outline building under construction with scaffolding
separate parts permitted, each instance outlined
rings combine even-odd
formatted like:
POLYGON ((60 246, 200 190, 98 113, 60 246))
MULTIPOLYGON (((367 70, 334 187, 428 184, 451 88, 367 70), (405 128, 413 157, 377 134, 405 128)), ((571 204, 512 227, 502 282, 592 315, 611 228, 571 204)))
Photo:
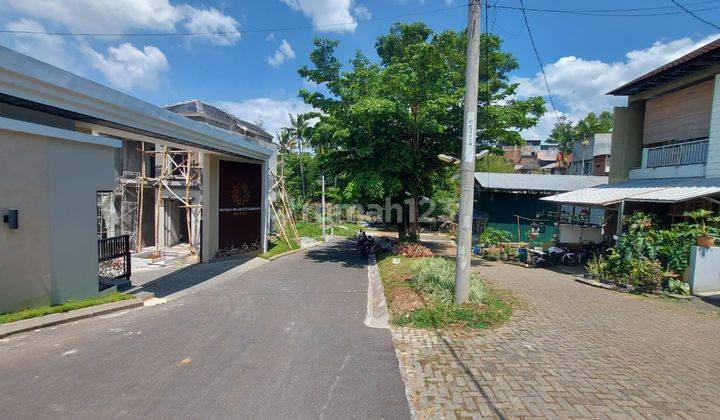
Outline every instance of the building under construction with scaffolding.
POLYGON ((266 131, 200 101, 171 105, 167 110, 0 46, 0 180, 0 212, 6 222, 0 224, 0 312, 94 296, 100 291, 99 264, 119 253, 128 259, 143 255, 152 258, 173 246, 184 245, 190 254, 205 262, 229 250, 256 248, 266 250, 270 219, 269 190, 274 181, 270 179, 277 149, 266 131))
MULTIPOLYGON (((200 252, 203 199, 203 162, 201 152, 188 149, 141 141, 126 140, 116 152, 115 169, 117 176, 115 188, 111 191, 99 194, 98 231, 100 237, 111 237, 119 235, 129 235, 134 252, 138 255, 156 256, 166 249, 183 245, 190 255, 199 256, 200 252)), ((196 99, 163 107, 187 118, 228 131, 234 135, 272 144, 272 136, 260 127, 241 119, 214 106, 196 99)), ((226 247, 217 247, 220 252, 229 246, 246 249, 262 247, 259 240, 250 240, 246 243, 225 239, 226 247)), ((269 165, 272 170, 272 159, 269 165)))

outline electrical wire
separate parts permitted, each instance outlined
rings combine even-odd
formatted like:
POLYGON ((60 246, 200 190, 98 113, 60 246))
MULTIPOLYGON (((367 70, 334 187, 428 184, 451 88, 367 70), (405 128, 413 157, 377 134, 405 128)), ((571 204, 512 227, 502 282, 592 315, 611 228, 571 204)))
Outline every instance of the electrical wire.
POLYGON ((716 29, 720 29, 720 26, 717 25, 699 16, 692 11, 688 9, 684 6, 675 0, 671 0, 671 2, 696 19, 702 22, 715 28, 716 29))
POLYGON ((524 0, 520 0, 520 3, 524 21, 534 53, 537 59, 543 78, 548 94, 549 99, 554 113, 559 125, 561 122, 561 120, 554 102, 553 96, 548 82, 546 73, 536 45, 534 39, 527 17, 525 10, 524 4, 524 0))
MULTIPOLYGON (((322 25, 313 25, 242 29, 227 31, 188 32, 138 32, 130 33, 120 32, 114 33, 94 32, 71 32, 49 31, 16 30, 0 29, 0 34, 40 35, 90 37, 163 37, 206 36, 238 35, 245 34, 324 29, 352 25, 363 22, 390 20, 438 13, 465 8, 466 4, 411 13, 368 18, 322 25)), ((691 10, 685 6, 698 6, 720 2, 720 0, 707 0, 681 5, 674 0, 670 0, 683 10, 679 11, 670 11, 651 13, 635 13, 635 12, 658 11, 676 8, 676 6, 664 6, 641 8, 611 9, 559 9, 527 8, 495 4, 486 6, 486 8, 497 10, 518 10, 524 12, 537 12, 558 13, 585 16, 616 17, 642 17, 678 15, 688 13, 700 20, 716 28, 720 29, 717 25, 703 19, 694 13, 699 12, 720 9, 720 6, 691 10)))

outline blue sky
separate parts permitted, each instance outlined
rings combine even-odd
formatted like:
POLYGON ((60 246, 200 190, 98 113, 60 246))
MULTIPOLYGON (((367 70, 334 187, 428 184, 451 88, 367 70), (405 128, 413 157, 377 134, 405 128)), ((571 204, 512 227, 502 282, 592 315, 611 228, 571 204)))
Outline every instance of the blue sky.
MULTIPOLYGON (((314 37, 329 37, 341 40, 339 54, 347 60, 357 48, 374 58, 374 41, 379 34, 385 33, 394 21, 424 21, 436 30, 461 29, 466 25, 466 0, 271 0, 256 1, 186 0, 0 0, 0 28, 14 30, 83 33, 164 33, 275 29, 250 33, 195 37, 157 36, 119 36, 109 37, 12 34, 0 35, 1 44, 159 105, 195 98, 217 104, 251 121, 261 118, 271 133, 286 123, 286 113, 308 110, 296 96, 303 83, 296 69, 307 62, 314 37), (385 17, 429 11, 436 12, 396 19, 385 17), (279 30, 288 27, 315 27, 297 30, 279 30)), ((559 111, 573 120, 590 110, 599 112, 623 101, 605 96, 605 91, 677 57, 720 35, 719 31, 683 13, 668 0, 524 0, 527 8, 596 9, 664 8, 636 13, 679 13, 660 16, 584 16, 543 12, 527 12, 559 111)), ((521 85, 520 96, 546 94, 519 10, 492 9, 488 16, 489 28, 504 40, 504 48, 518 58, 521 68, 512 75, 521 85)), ((679 0, 706 19, 720 24, 720 0, 679 0)), ((526 138, 545 137, 555 117, 548 115, 536 128, 525 133, 526 138)), ((489 0, 493 5, 519 7, 519 0, 489 0)))

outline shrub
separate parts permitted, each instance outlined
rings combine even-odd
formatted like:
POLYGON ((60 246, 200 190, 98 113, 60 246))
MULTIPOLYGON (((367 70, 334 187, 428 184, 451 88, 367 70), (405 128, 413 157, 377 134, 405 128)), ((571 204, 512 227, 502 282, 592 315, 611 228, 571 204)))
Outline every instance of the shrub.
POLYGON ((597 256, 593 256, 586 264, 586 270, 589 275, 600 278, 605 278, 608 273, 608 268, 607 263, 602 255, 597 256))
POLYGON ((667 281, 667 286, 666 290, 670 293, 681 295, 690 295, 690 288, 689 284, 681 280, 675 279, 671 279, 667 281))
MULTIPOLYGON (((420 260, 413 264, 412 269, 415 275, 412 281, 413 285, 419 290, 427 294, 432 301, 450 304, 454 303, 455 281, 455 264, 453 261, 441 258, 428 258, 420 260)), ((470 281, 469 302, 477 304, 481 303, 485 292, 484 284, 474 275, 471 275, 470 281)))
POLYGON ((509 242, 513 240, 513 235, 509 232, 491 227, 487 227, 479 236, 477 242, 482 248, 498 246, 497 245, 502 242, 509 242))
POLYGON ((666 272, 658 261, 643 258, 631 261, 629 276, 630 283, 640 291, 652 292, 657 291, 660 289, 663 280, 668 276, 666 272))

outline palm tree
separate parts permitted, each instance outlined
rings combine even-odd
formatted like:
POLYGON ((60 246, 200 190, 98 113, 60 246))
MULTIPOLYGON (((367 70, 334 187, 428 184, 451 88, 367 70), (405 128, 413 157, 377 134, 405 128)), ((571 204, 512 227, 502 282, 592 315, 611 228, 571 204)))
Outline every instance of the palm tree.
POLYGON ((308 122, 313 117, 309 114, 299 114, 295 116, 289 113, 290 123, 289 130, 297 144, 298 152, 299 150, 301 183, 303 201, 305 198, 305 182, 304 177, 303 154, 303 141, 308 129, 308 122))
POLYGON ((284 177, 284 163, 285 155, 291 153, 295 147, 296 143, 295 138, 289 128, 282 128, 277 134, 278 139, 280 148, 279 149, 280 157, 281 173, 281 177, 285 178, 284 177))

